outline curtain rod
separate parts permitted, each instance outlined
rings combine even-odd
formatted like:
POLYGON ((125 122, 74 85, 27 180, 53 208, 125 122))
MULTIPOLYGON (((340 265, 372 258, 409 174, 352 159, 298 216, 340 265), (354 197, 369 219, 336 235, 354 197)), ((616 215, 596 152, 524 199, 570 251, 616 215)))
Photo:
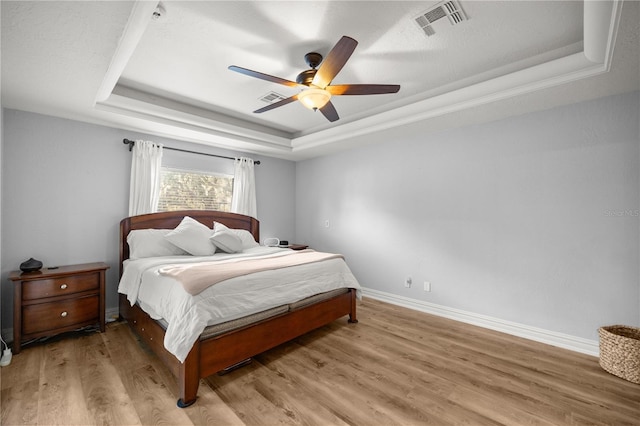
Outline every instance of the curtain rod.
MULTIPOLYGON (((226 159, 235 160, 235 158, 226 156, 219 155, 200 152, 182 149, 164 146, 163 145, 163 149, 171 150, 176 151, 194 154, 202 155, 220 158, 226 159)), ((129 151, 132 151, 132 149, 135 144, 134 140, 125 139, 123 139, 123 144, 129 145, 129 151)), ((259 165, 261 161, 257 160, 258 161, 254 161, 254 165, 259 165)))

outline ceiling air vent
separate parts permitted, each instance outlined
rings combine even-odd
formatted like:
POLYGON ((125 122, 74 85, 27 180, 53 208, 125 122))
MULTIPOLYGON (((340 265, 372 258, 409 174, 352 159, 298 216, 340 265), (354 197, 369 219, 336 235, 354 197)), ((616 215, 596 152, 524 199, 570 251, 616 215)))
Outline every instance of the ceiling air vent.
POLYGON ((270 104, 287 98, 283 95, 279 94, 275 92, 270 92, 260 98, 258 98, 262 101, 270 104))
POLYGON ((436 33, 436 29, 441 26, 456 25, 467 19, 467 17, 458 1, 454 0, 450 0, 439 3, 430 9, 422 13, 414 19, 417 24, 426 36, 432 36, 436 33))

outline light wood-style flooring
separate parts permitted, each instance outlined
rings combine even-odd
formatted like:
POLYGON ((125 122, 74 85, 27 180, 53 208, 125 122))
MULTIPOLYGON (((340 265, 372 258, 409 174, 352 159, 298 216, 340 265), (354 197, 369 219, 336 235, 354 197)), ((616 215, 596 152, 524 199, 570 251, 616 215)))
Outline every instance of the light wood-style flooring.
POLYGON ((192 424, 249 425, 301 424, 308 425, 415 425, 419 424, 522 425, 640 424, 640 386, 611 375, 601 369, 596 358, 372 300, 367 299, 359 304, 359 324, 349 324, 343 319, 256 357, 251 365, 222 376, 214 375, 201 381, 198 402, 185 410, 176 407, 177 387, 172 377, 155 356, 143 347, 123 321, 109 324, 106 332, 70 337, 27 347, 8 366, 1 369, 1 425, 110 424, 116 425, 143 424, 188 425, 192 424))

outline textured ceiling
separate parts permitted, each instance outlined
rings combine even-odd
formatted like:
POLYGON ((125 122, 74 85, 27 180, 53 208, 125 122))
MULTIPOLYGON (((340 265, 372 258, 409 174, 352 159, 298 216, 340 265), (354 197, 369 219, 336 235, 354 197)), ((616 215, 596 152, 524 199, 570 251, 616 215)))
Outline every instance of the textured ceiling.
MULTIPOLYGON (((445 27, 428 39, 412 19, 430 3, 416 2, 335 2, 290 4, 279 2, 190 2, 167 4, 167 19, 150 23, 121 77, 121 84, 131 87, 189 98, 231 115, 242 115, 264 106, 258 98, 273 90, 289 97, 300 90, 230 73, 227 67, 233 64, 292 80, 305 69, 304 54, 313 50, 325 55, 343 34, 358 39, 359 44, 351 59, 334 80, 336 84, 363 83, 402 84, 400 94, 340 98, 333 101, 345 120, 385 110, 392 106, 441 93, 443 85, 454 88, 511 71, 523 66, 520 62, 539 63, 582 50, 582 4, 578 2, 558 2, 551 7, 541 8, 534 2, 470 2, 464 5, 470 20, 456 26, 445 27), (545 22, 547 30, 541 31, 539 22, 545 22), (492 47, 478 50, 478 46, 492 47)), ((248 116, 253 121, 296 134, 330 126, 321 114, 311 114, 297 103, 262 115, 248 116)))
MULTIPOLYGON (((617 66, 626 69, 638 64, 638 2, 609 2, 553 1, 459 1, 468 20, 454 26, 444 19, 437 22, 434 36, 426 37, 412 18, 440 3, 428 1, 305 1, 295 2, 243 1, 162 1, 165 12, 158 21, 151 18, 157 2, 60 2, 2 1, 2 106, 26 110, 147 132, 212 145, 294 159, 324 154, 334 144, 351 136, 438 117, 471 107, 492 104, 498 118, 501 101, 610 72, 615 52, 623 57, 617 66), (306 67, 304 54, 313 50, 325 55, 344 34, 356 39, 360 44, 332 84, 401 84, 397 94, 334 97, 332 101, 341 119, 331 124, 318 112, 307 110, 298 101, 259 115, 251 112, 268 104, 259 99, 272 91, 288 97, 300 90, 228 71, 228 65, 236 65, 291 80, 306 67)), ((611 93, 638 88, 638 68, 622 74, 627 81, 608 81, 611 93)), ((585 99, 577 90, 574 98, 563 93, 563 103, 585 99)), ((562 101, 547 91, 549 106, 562 101)))

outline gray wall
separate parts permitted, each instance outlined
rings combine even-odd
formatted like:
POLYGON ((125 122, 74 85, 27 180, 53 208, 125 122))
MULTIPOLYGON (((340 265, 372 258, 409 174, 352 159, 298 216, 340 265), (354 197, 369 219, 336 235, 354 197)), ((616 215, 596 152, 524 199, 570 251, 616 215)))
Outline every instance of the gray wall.
MULTIPOLYGON (((103 261, 112 266, 107 275, 107 309, 117 308, 118 255, 118 230, 120 220, 128 215, 128 207, 131 154, 122 142, 123 138, 154 140, 174 147, 231 156, 240 155, 232 152, 106 127, 13 110, 4 110, 2 160, 2 251, 1 296, 2 328, 6 330, 12 326, 12 284, 7 278, 9 271, 18 269, 20 263, 30 257, 41 260, 47 265, 56 265, 103 261)), ((295 228, 294 214, 295 164, 289 161, 244 154, 262 162, 256 169, 257 203, 262 235, 293 239, 295 228)), ((163 162, 175 166, 193 165, 197 169, 233 173, 233 162, 229 160, 217 160, 210 157, 166 151, 163 162)))
MULTIPOLYGON (((618 323, 640 326, 640 272, 639 268, 640 148, 640 96, 638 92, 429 135, 421 123, 372 135, 374 145, 300 163, 248 155, 263 162, 257 167, 258 213, 263 237, 273 236, 312 245, 315 249, 342 252, 361 283, 369 288, 594 340, 598 325, 618 323), (424 293, 421 282, 430 280, 433 292, 424 293), (413 288, 402 287, 406 276, 413 277, 413 288)), ((127 213, 130 154, 121 142, 124 137, 153 140, 188 150, 194 145, 136 133, 12 110, 4 110, 2 159, 2 295, 2 329, 12 327, 12 287, 6 275, 31 255, 50 265, 104 260, 109 264, 107 308, 116 308, 118 223, 127 213)), ((232 165, 209 158, 165 151, 165 163, 203 168, 210 162, 224 168, 232 165)), ((197 145, 196 150, 235 155, 224 151, 197 145)))
POLYGON ((296 240, 322 250, 342 252, 362 285, 368 288, 597 341, 597 327, 608 324, 640 325, 639 219, 640 170, 640 94, 636 92, 488 123, 430 134, 427 127, 420 123, 369 136, 375 144, 334 155, 296 163, 296 240), (432 292, 423 292, 423 280, 432 282, 432 292), (406 276, 413 277, 413 288, 403 287, 406 276))

